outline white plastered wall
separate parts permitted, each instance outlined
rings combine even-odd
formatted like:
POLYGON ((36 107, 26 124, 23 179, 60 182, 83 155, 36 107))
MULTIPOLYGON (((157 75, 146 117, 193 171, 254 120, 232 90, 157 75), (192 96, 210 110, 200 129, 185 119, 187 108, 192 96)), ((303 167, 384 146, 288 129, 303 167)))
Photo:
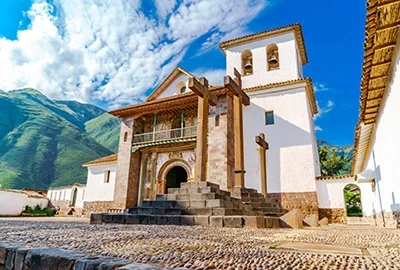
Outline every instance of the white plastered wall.
POLYGON ((375 177, 377 183, 376 190, 369 199, 369 208, 367 214, 369 216, 375 213, 386 212, 393 212, 400 211, 400 145, 399 141, 400 135, 400 108, 399 104, 400 98, 400 47, 398 43, 397 49, 394 55, 395 63, 392 77, 387 91, 386 101, 379 117, 374 140, 373 139, 365 170, 372 171, 375 177))
POLYGON ((267 150, 267 183, 268 193, 291 192, 312 192, 316 191, 315 177, 318 175, 319 167, 316 152, 316 144, 311 114, 306 91, 305 84, 294 86, 290 89, 284 87, 267 90, 262 90, 248 93, 251 99, 251 105, 243 108, 243 117, 245 156, 245 168, 246 172, 245 176, 246 186, 257 189, 259 192, 261 188, 260 171, 260 160, 258 146, 255 142, 255 136, 261 133, 265 134, 266 140, 269 144, 269 150, 267 150), (265 111, 273 111, 275 124, 271 125, 265 125, 265 111))
POLYGON ((72 204, 73 198, 73 193, 76 188, 77 190, 77 195, 75 205, 76 206, 74 207, 83 208, 83 202, 86 195, 85 196, 86 191, 86 187, 84 186, 78 186, 72 185, 74 186, 68 186, 66 187, 49 189, 48 193, 47 194, 47 198, 55 205, 56 205, 61 201, 69 201, 71 205, 72 204))
POLYGON ((316 181, 318 198, 318 207, 321 208, 335 209, 340 208, 345 209, 344 190, 345 186, 349 184, 353 184, 357 185, 360 189, 361 193, 361 197, 362 209, 364 214, 369 211, 370 207, 369 199, 372 193, 372 188, 371 183, 359 183, 355 181, 353 177, 343 178, 345 179, 320 180, 316 181))
POLYGON ((113 201, 114 197, 115 181, 116 177, 116 173, 117 163, 110 163, 110 164, 91 166, 88 167, 88 175, 86 187, 86 192, 84 201, 89 201, 87 202, 96 201, 113 201), (109 170, 110 174, 109 182, 105 184, 105 172, 109 170))
POLYGON ((23 193, 8 191, 4 190, 0 190, 0 215, 6 215, 15 216, 20 215, 24 208, 26 204, 27 195, 23 193))
POLYGON ((182 86, 186 86, 186 91, 191 91, 188 87, 188 76, 185 74, 181 74, 175 78, 170 84, 169 86, 164 89, 164 91, 156 98, 162 98, 175 95, 180 94, 180 90, 182 86))
POLYGON ((247 88, 277 82, 299 79, 302 73, 302 66, 298 64, 299 62, 299 56, 294 33, 287 33, 248 43, 226 49, 227 75, 234 77, 233 71, 235 67, 242 75, 242 52, 246 50, 251 50, 253 61, 253 74, 251 75, 242 76, 242 84, 243 88, 247 88), (274 70, 268 70, 267 65, 267 46, 271 44, 276 44, 278 48, 279 58, 279 68, 274 70))

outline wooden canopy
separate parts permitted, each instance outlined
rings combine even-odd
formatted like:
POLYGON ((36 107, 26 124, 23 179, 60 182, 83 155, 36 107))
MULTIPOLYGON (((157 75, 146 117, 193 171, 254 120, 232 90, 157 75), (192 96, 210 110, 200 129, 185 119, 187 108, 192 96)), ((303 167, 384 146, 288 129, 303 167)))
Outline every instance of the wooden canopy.
POLYGON ((384 104, 384 97, 391 79, 392 60, 394 51, 399 34, 400 28, 400 0, 368 0, 367 6, 366 26, 364 48, 364 59, 362 69, 360 107, 358 123, 356 127, 354 148, 353 173, 357 174, 362 171, 370 144, 371 144, 374 128, 378 118, 380 109, 384 104))

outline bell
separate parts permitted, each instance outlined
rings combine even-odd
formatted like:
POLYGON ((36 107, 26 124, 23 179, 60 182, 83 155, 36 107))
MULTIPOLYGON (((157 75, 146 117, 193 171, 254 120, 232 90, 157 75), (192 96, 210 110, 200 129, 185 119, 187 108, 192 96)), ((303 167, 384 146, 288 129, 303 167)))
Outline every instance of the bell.
POLYGON ((245 63, 244 68, 246 71, 250 71, 252 68, 252 64, 250 59, 247 59, 245 63))
POLYGON ((274 65, 278 64, 278 61, 275 55, 273 54, 271 54, 268 61, 270 63, 268 64, 274 65))

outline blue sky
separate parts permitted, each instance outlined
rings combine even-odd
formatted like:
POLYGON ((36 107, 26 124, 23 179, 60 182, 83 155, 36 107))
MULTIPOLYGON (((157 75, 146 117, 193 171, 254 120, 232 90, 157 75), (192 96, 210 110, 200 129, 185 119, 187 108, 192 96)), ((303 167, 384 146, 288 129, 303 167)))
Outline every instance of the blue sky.
POLYGON ((205 75, 214 84, 221 82, 225 67, 225 57, 218 47, 218 43, 227 39, 299 22, 302 26, 309 63, 304 66, 304 76, 313 78, 320 112, 315 121, 317 138, 336 144, 352 144, 358 115, 361 68, 363 53, 365 14, 365 1, 332 1, 258 0, 182 1, 178 0, 148 1, 93 1, 66 0, 50 1, 13 0, 0 2, 0 89, 7 91, 18 88, 33 87, 54 99, 71 99, 96 104, 104 108, 112 108, 141 101, 177 64, 199 76, 205 75))

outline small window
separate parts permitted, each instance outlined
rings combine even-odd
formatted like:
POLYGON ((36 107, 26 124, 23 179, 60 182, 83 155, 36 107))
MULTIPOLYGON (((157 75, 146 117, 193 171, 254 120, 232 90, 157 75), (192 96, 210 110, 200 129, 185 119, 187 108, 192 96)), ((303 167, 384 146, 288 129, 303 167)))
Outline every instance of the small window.
POLYGON ((220 115, 216 115, 215 118, 215 126, 218 127, 220 123, 220 115))
POLYGON ((181 87, 180 92, 181 93, 185 93, 186 91, 186 86, 182 86, 184 87, 181 87))
POLYGON ((265 125, 273 125, 274 123, 274 115, 273 111, 268 111, 270 112, 265 112, 265 125))
POLYGON ((127 140, 128 134, 126 131, 124 134, 124 142, 128 141, 127 140))
POLYGON ((104 183, 109 183, 110 179, 110 170, 106 170, 104 174, 104 183))

